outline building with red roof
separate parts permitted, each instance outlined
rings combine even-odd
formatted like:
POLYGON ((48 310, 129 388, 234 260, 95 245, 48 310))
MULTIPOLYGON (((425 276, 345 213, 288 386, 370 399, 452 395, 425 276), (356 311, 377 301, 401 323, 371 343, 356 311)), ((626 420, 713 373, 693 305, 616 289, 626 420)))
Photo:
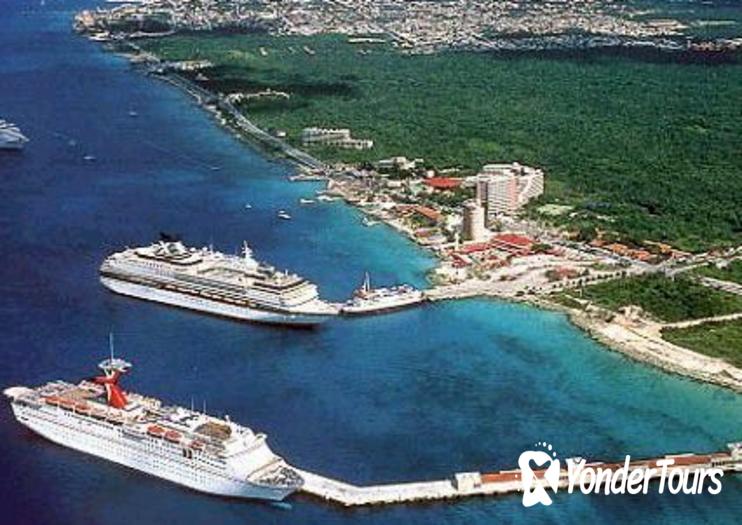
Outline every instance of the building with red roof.
POLYGON ((434 177, 435 178, 426 179, 422 182, 426 185, 434 189, 443 191, 448 190, 452 190, 456 189, 460 187, 462 183, 462 178, 434 177))

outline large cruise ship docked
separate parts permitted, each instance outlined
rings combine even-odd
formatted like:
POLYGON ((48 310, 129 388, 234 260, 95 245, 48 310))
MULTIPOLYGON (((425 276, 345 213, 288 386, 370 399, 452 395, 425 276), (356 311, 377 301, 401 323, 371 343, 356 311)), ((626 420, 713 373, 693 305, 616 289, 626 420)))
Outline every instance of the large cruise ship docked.
POLYGON ((17 126, 0 118, 0 150, 21 150, 29 140, 20 130, 17 126))
POLYGON ((112 357, 99 363, 103 375, 75 384, 57 380, 35 388, 15 386, 3 391, 10 400, 13 412, 19 422, 40 435, 54 442, 209 494, 279 501, 303 486, 303 478, 268 447, 265 435, 230 421, 228 417, 221 419, 180 407, 163 405, 162 401, 131 392, 124 392, 118 384, 119 378, 132 367, 125 361, 112 357))
POLYGON ((114 292, 125 295, 247 321, 293 325, 311 326, 322 322, 339 313, 337 308, 319 298, 316 286, 298 275, 281 271, 255 260, 250 249, 245 242, 242 256, 224 254, 209 248, 186 247, 183 243, 168 238, 146 247, 130 248, 112 255, 105 260, 100 269, 102 283, 114 292))

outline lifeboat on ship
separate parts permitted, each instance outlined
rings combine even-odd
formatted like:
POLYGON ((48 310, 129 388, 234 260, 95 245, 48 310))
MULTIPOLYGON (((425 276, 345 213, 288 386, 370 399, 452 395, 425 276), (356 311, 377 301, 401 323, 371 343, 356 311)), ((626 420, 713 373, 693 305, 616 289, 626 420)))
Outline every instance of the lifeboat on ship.
POLYGON ((64 409, 67 410, 73 410, 75 406, 75 402, 72 401, 68 399, 63 398, 59 398, 59 406, 64 409))
POLYGON ((86 402, 77 402, 79 403, 75 403, 74 408, 75 413, 82 415, 90 416, 91 412, 91 410, 89 406, 86 402))
POLYGON ((166 431, 165 429, 157 425, 152 425, 148 427, 147 432, 150 436, 158 438, 162 438, 164 435, 166 431))
POLYGON ((45 403, 52 406, 59 406, 60 399, 56 396, 49 396, 44 398, 45 403))
POLYGON ((172 430, 165 432, 164 438, 168 441, 176 444, 180 442, 182 437, 180 433, 176 431, 172 430))

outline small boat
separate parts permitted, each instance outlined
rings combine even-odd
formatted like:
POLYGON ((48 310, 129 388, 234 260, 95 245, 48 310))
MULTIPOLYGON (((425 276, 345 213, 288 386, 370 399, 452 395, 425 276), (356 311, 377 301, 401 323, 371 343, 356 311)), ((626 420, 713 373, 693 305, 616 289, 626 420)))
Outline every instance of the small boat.
POLYGON ((83 160, 88 161, 95 161, 96 159, 96 157, 94 155, 88 154, 83 157, 83 160))
POLYGON ((277 217, 284 220, 289 220, 291 219, 291 215, 287 212, 284 210, 279 210, 278 214, 277 212, 277 217))
POLYGON ((380 221, 374 220, 368 217, 364 217, 362 220, 363 225, 367 227, 371 227, 376 225, 380 223, 378 222, 380 221))
POLYGON ((249 203, 245 203, 244 208, 247 209, 252 209, 252 205, 249 203))
POLYGON ((299 200, 300 204, 306 205, 315 203, 316 202, 314 199, 306 198, 300 198, 299 200))
POLYGON ((129 111, 128 114, 130 117, 137 117, 139 115, 137 111, 132 109, 132 110, 129 111))
POLYGON ((337 197, 333 197, 325 194, 322 194, 318 195, 317 200, 323 202, 333 202, 337 200, 337 197))
POLYGON ((342 313, 348 315, 357 315, 386 312, 414 305, 425 300, 423 292, 405 284, 390 287, 372 288, 369 274, 366 272, 362 285, 354 293, 351 299, 342 306, 342 313))

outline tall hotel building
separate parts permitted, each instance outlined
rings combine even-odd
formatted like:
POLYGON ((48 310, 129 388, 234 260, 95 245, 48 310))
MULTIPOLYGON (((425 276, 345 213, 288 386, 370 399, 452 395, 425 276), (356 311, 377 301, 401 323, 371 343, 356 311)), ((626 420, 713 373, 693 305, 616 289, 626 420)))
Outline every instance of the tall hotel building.
POLYGON ((491 164, 485 165, 477 176, 476 185, 477 200, 485 207, 487 222, 491 221, 499 214, 512 214, 530 200, 539 196, 543 193, 544 185, 544 175, 541 169, 521 165, 517 163, 510 164, 491 164))

